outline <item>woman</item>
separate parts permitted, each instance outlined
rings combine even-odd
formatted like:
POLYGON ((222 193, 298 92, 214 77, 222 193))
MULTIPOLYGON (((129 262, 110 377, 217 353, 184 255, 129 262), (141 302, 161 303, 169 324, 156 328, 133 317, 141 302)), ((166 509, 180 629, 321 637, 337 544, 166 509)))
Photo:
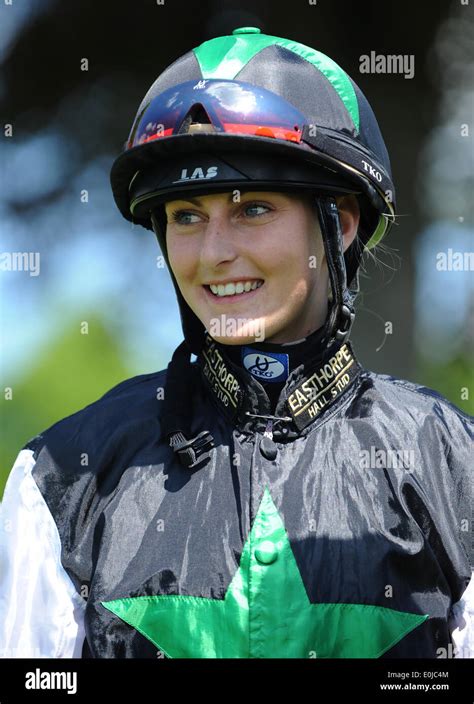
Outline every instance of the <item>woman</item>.
POLYGON ((349 340, 362 253, 373 248, 388 230, 395 213, 389 158, 373 112, 358 87, 333 60, 308 47, 246 27, 204 43, 173 63, 155 81, 140 106, 125 150, 112 167, 111 180, 116 202, 125 218, 155 231, 177 292, 184 336, 167 370, 126 380, 92 404, 33 438, 20 452, 6 487, 2 519, 14 528, 3 532, 1 645, 9 656, 32 654, 56 657, 339 658, 471 657, 474 651, 471 505, 472 420, 433 390, 362 369, 349 340))

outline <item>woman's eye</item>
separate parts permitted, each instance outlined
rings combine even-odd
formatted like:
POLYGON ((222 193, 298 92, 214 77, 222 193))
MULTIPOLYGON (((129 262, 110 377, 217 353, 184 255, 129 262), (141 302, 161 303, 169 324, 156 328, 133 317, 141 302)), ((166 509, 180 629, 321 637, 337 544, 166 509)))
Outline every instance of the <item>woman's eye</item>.
POLYGON ((194 217, 198 219, 198 216, 190 211, 178 210, 171 213, 169 222, 172 222, 185 225, 190 224, 194 224, 198 221, 190 219, 194 217))
MULTIPOLYGON (((183 210, 177 210, 170 213, 168 221, 170 223, 175 223, 181 225, 190 225, 195 224, 200 221, 200 216, 191 211, 183 210)), ((259 203, 249 203, 243 205, 243 212, 250 218, 254 219, 263 215, 271 208, 259 203)))
POLYGON ((254 215, 250 217, 258 217, 265 214, 266 213, 262 212, 256 213, 255 211, 258 209, 263 209, 263 211, 267 211, 271 210, 266 206, 258 203, 251 203, 244 206, 244 211, 247 212, 252 210, 254 210, 254 215))

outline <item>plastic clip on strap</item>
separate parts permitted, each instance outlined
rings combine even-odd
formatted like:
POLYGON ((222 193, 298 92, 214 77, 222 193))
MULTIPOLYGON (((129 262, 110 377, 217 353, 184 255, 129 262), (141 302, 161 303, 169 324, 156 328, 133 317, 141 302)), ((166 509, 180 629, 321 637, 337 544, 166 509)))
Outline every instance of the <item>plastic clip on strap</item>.
POLYGON ((208 431, 204 430, 199 433, 195 438, 188 441, 184 435, 179 432, 172 434, 170 441, 170 446, 177 453, 181 463, 188 469, 193 469, 208 453, 215 446, 212 435, 208 431))
POLYGON ((333 295, 333 305, 328 318, 329 337, 328 346, 332 345, 334 339, 343 343, 348 338, 355 316, 352 293, 347 289, 347 280, 344 254, 343 237, 337 205, 335 199, 329 196, 317 196, 316 202, 328 267, 329 274, 333 295))
POLYGON ((341 309, 340 316, 340 321, 337 330, 335 334, 336 339, 344 343, 349 336, 355 316, 353 308, 346 305, 343 305, 341 309))

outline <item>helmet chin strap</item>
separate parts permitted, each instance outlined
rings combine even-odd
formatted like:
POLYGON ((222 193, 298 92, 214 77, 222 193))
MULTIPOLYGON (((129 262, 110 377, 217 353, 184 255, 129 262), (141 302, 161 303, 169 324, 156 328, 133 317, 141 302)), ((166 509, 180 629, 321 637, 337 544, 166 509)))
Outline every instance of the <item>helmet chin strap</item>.
POLYGON ((347 286, 347 279, 344 255, 344 242, 338 208, 334 196, 316 196, 316 204, 328 267, 329 275, 333 298, 329 313, 324 326, 326 346, 330 347, 337 342, 345 342, 349 335, 355 317, 354 302, 354 296, 358 287, 358 277, 356 277, 356 288, 349 290, 347 286))

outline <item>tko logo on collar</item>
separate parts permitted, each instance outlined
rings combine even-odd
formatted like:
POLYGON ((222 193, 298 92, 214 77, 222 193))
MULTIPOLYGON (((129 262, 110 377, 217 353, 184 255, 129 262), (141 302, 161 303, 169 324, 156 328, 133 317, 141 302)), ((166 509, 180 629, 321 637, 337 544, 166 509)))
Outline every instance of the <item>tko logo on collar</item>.
POLYGON ((332 403, 350 384, 360 370, 360 366, 354 356, 347 342, 329 359, 314 372, 291 393, 287 401, 288 407, 297 427, 301 430, 311 423, 321 410, 332 403))
POLYGON ((276 382, 285 380, 288 376, 289 363, 287 354, 270 352, 262 352, 256 349, 249 347, 243 347, 242 352, 242 361, 245 368, 259 381, 276 382))
POLYGON ((202 353, 205 363, 203 367, 203 372, 204 376, 209 383, 212 390, 220 401, 227 407, 231 407, 237 409, 241 394, 240 384, 235 376, 228 368, 221 354, 217 348, 214 341, 208 336, 206 336, 206 346, 202 353))

